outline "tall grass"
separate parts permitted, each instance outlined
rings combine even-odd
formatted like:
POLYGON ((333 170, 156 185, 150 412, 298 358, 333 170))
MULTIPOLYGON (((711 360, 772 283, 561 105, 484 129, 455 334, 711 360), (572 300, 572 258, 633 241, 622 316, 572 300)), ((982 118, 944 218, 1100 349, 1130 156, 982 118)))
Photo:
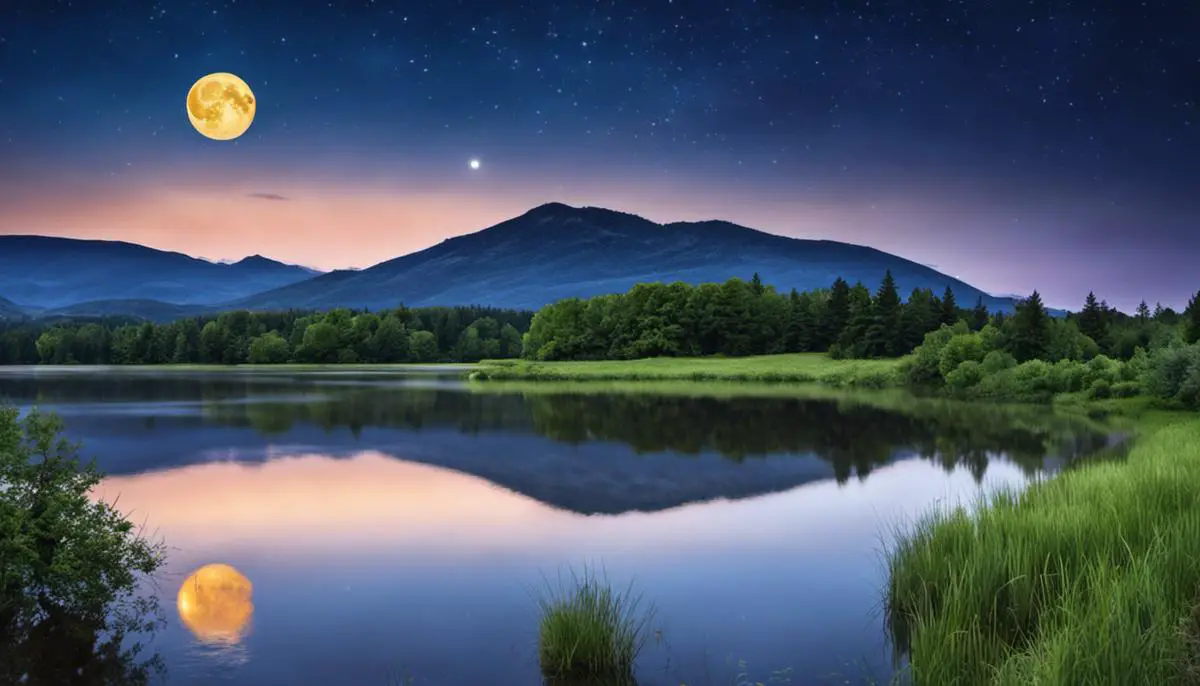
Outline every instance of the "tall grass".
POLYGON ((890 577, 885 600, 886 621, 899 648, 908 652, 914 685, 1111 684, 1125 686, 1198 683, 1197 621, 1191 611, 1200 597, 1200 418, 1174 418, 1145 429, 1124 463, 1102 462, 1033 485, 1023 493, 1001 492, 987 497, 973 513, 963 508, 936 511, 920 520, 887 551, 890 577))
POLYGON ((712 357, 700 358, 670 358, 666 357, 628 360, 564 362, 484 361, 469 377, 476 381, 718 381, 741 381, 818 383, 840 387, 885 388, 900 385, 901 379, 897 371, 902 363, 900 359, 868 360, 836 360, 822 353, 799 353, 731 358, 712 357))
POLYGON ((558 588, 547 584, 546 592, 538 600, 542 616, 539 629, 539 660, 542 671, 549 684, 560 685, 630 686, 634 684, 634 663, 645 643, 648 624, 654 613, 653 607, 643 605, 641 596, 633 593, 632 585, 621 591, 614 590, 604 577, 594 569, 585 566, 580 573, 571 569, 569 583, 560 578, 558 588))

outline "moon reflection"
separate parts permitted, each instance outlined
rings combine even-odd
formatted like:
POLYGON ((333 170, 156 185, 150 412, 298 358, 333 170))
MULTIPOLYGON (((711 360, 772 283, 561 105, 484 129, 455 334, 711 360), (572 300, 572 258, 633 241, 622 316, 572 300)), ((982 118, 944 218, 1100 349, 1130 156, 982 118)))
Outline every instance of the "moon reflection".
POLYGON ((246 633, 254 609, 251 601, 252 585, 249 579, 232 566, 225 564, 208 564, 194 571, 181 585, 177 598, 178 613, 183 624, 202 642, 214 644, 231 645, 240 642, 246 633))

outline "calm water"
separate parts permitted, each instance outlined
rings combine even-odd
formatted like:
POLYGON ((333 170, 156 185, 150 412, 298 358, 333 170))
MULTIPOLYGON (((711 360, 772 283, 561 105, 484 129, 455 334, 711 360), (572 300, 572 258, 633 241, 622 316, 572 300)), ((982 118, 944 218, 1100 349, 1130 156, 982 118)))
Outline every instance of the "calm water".
POLYGON ((729 684, 743 660, 752 679, 766 681, 773 671, 791 667, 791 684, 852 683, 889 677, 893 664, 878 608, 883 575, 880 548, 890 529, 941 500, 971 498, 982 489, 1020 483, 1068 464, 1101 446, 1105 439, 1043 414, 1010 417, 991 410, 928 410, 912 402, 904 414, 845 403, 774 397, 721 398, 606 394, 472 393, 463 382, 434 375, 183 373, 0 369, 0 398, 57 412, 109 476, 99 490, 170 545, 169 565, 158 581, 168 622, 151 644, 166 660, 168 684, 300 685, 389 683, 389 676, 409 675, 417 685, 540 684, 536 659, 537 593, 571 566, 601 563, 614 583, 630 583, 657 607, 653 639, 638 666, 642 686, 729 684), (183 621, 196 599, 175 597, 190 572, 213 563, 231 565, 252 583, 250 603, 231 601, 183 621))

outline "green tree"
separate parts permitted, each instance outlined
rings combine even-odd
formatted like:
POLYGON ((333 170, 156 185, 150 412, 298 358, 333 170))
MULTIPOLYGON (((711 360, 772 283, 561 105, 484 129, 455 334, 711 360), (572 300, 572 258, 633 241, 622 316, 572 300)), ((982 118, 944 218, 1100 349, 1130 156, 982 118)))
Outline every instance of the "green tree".
POLYGON ((250 342, 247 361, 252 364, 279 364, 287 362, 292 354, 287 340, 274 331, 270 331, 262 335, 254 337, 250 342))
POLYGON ((1150 320, 1151 314, 1150 310, 1145 300, 1142 300, 1139 304, 1136 310, 1136 316, 1140 324, 1145 325, 1150 320))
POLYGON ((1041 358, 1045 356, 1050 342, 1050 324, 1049 317, 1039 294, 1035 289, 1030 297, 1019 302, 1013 316, 1006 321, 1006 339, 1009 352, 1020 362, 1041 358))
POLYGON ((979 296, 975 305, 971 312, 970 327, 973 331, 978 331, 988 324, 990 319, 990 315, 988 310, 982 299, 982 296, 979 296))
POLYGON ((520 357, 522 354, 522 338, 520 332, 511 324, 507 323, 501 328, 499 336, 500 346, 499 356, 506 358, 520 357))
POLYGON ((1200 291, 1197 291, 1190 299, 1183 314, 1184 322, 1184 341, 1187 343, 1195 343, 1200 340, 1200 291))
POLYGON ((1100 343, 1104 340, 1107 332, 1106 321, 1106 314, 1097 300, 1094 292, 1089 292, 1085 300, 1084 306, 1076 318, 1079 331, 1088 336, 1095 342, 1100 343))
POLYGON ((340 332, 336 325, 325 321, 321 321, 308 326, 305 331, 301 345, 296 352, 297 358, 301 361, 310 363, 329 364, 337 362, 341 347, 340 332))
POLYGON ((440 355, 437 338, 431 331, 419 330, 410 333, 410 347, 412 352, 412 356, 415 361, 423 363, 429 363, 438 361, 440 355))
POLYGON ((887 269, 873 301, 873 319, 864 336, 864 355, 871 357, 894 356, 900 355, 903 345, 903 330, 901 326, 901 303, 892 273, 887 269))
POLYGON ((371 356, 379 362, 390 363, 404 362, 410 359, 410 347, 409 336, 405 326, 395 315, 387 315, 381 319, 378 326, 372 336, 370 344, 371 356))
POLYGON ((843 278, 838 277, 832 285, 819 329, 819 335, 817 349, 822 350, 826 349, 841 338, 843 332, 850 320, 850 285, 843 278))
POLYGON ((158 617, 154 599, 136 595, 139 584, 160 568, 165 559, 163 546, 140 537, 131 522, 107 501, 89 497, 102 477, 92 464, 80 464, 75 447, 61 438, 61 423, 56 417, 33 411, 22 421, 16 408, 0 408, 0 549, 0 682, 15 684, 147 684, 157 663, 154 658, 140 661, 136 651, 121 646, 126 636, 155 628, 158 617))
POLYGON ((953 290, 948 284, 944 290, 941 300, 941 315, 940 319, 941 323, 952 326, 959 320, 960 315, 953 290))
POLYGON ((199 340, 199 355, 201 363, 214 364, 219 364, 223 362, 226 349, 226 331, 215 321, 208 321, 201 330, 199 340))

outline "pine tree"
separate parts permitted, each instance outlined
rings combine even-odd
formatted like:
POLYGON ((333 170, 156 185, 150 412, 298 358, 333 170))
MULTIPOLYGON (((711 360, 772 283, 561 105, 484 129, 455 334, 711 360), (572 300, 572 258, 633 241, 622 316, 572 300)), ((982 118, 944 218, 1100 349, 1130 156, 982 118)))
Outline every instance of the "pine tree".
POLYGON ((1197 291, 1190 299, 1184 313, 1184 338, 1187 343, 1195 343, 1200 341, 1200 291, 1197 291))
POLYGON ((755 272, 752 277, 750 284, 751 290, 755 296, 759 296, 763 295, 765 291, 765 287, 759 274, 755 272))
POLYGON ((865 334, 864 354, 869 357, 892 356, 899 356, 902 345, 903 331, 900 325, 901 303, 893 275, 887 270, 873 301, 873 320, 865 334))
POLYGON ((820 327, 820 349, 824 349, 839 340, 849 320, 850 314, 850 286, 843 278, 839 277, 833 283, 820 327))
POLYGON ((1009 342, 1010 352, 1017 360, 1022 362, 1043 357, 1049 345, 1050 333, 1050 320, 1038 291, 1034 290, 1030 297, 1017 304, 1015 313, 1011 319, 1012 325, 1012 335, 1009 342))
POLYGON ((970 323, 971 329, 977 331, 982 329, 989 321, 989 312, 985 304, 983 303, 982 296, 979 296, 975 305, 971 313, 971 319, 970 323))
POLYGON ((1077 318, 1077 324, 1080 332, 1088 336, 1094 341, 1101 342, 1106 334, 1106 313, 1093 292, 1089 292, 1085 300, 1085 304, 1077 318))
POLYGON ((861 282, 857 282, 848 294, 849 314, 848 322, 838 339, 837 344, 842 357, 861 357, 865 355, 866 341, 866 335, 874 321, 874 302, 870 291, 861 282))
POLYGON ((959 313, 954 293, 950 287, 946 285, 941 301, 941 323, 952 326, 959 320, 959 313))
POLYGON ((1151 313, 1146 301, 1142 300, 1136 310, 1136 315, 1140 323, 1144 325, 1150 319, 1151 313))
POLYGON ((808 300, 801 297, 794 287, 789 295, 790 313, 785 332, 785 349, 790 352, 805 352, 811 350, 813 331, 811 315, 808 306, 808 300))
POLYGON ((923 342, 925 334, 937 326, 939 322, 940 312, 935 311, 933 303, 936 298, 929 289, 914 288, 907 301, 902 308, 901 317, 902 341, 902 352, 907 353, 923 342))

